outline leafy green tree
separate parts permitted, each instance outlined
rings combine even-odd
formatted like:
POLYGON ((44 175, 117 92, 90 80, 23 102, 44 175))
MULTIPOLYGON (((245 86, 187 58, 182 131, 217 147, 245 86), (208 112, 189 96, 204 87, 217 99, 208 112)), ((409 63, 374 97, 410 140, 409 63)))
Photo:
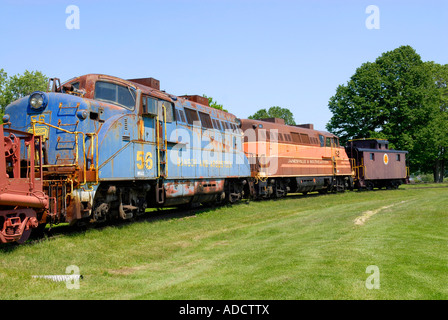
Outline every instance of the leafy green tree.
POLYGON ((278 106, 272 106, 274 107, 270 107, 267 111, 266 109, 261 109, 257 111, 254 115, 247 117, 250 119, 259 120, 257 119, 274 118, 279 118, 284 119, 286 125, 294 125, 296 124, 292 113, 289 109, 285 108, 282 108, 278 106))
POLYGON ((223 105, 219 104, 215 101, 214 101, 212 97, 209 97, 204 94, 203 97, 207 98, 209 102, 209 106, 213 108, 227 112, 229 111, 225 109, 224 110, 223 105))
POLYGON ((26 70, 23 75, 18 74, 8 78, 6 73, 2 68, 0 71, 0 86, 1 94, 0 103, 2 115, 5 107, 12 102, 18 99, 26 96, 35 91, 46 91, 47 89, 48 78, 40 71, 31 71, 26 70))
POLYGON ((0 102, 1 112, 3 116, 3 112, 5 105, 6 107, 6 100, 5 93, 6 95, 5 89, 7 82, 7 73, 3 70, 5 69, 0 69, 0 102))
POLYGON ((411 46, 402 46, 394 50, 384 53, 373 62, 368 62, 361 65, 347 83, 338 87, 334 96, 330 98, 329 107, 333 114, 327 126, 327 130, 339 136, 344 144, 348 139, 359 138, 386 138, 398 149, 408 150, 410 154, 411 171, 426 170, 430 167, 435 168, 435 153, 432 157, 427 150, 434 148, 436 140, 443 144, 444 139, 443 127, 445 114, 442 109, 447 106, 446 83, 439 78, 445 75, 441 69, 423 61, 411 46), (438 133, 431 134, 436 128, 438 133))
POLYGON ((443 182, 445 170, 445 164, 448 160, 448 65, 442 65, 431 62, 425 62, 432 77, 438 92, 438 107, 433 118, 427 121, 427 125, 416 133, 416 140, 423 142, 416 145, 414 149, 415 155, 415 160, 418 164, 418 166, 422 172, 433 172, 434 182, 443 182))

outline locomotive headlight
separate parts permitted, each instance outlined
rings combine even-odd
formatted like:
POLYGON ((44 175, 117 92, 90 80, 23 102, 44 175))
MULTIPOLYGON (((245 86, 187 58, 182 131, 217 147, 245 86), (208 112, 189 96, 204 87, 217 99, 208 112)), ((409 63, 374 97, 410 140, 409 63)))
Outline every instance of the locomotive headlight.
POLYGON ((46 94, 42 92, 36 92, 32 94, 31 94, 29 99, 29 103, 32 109, 39 109, 45 107, 47 103, 47 101, 46 94))

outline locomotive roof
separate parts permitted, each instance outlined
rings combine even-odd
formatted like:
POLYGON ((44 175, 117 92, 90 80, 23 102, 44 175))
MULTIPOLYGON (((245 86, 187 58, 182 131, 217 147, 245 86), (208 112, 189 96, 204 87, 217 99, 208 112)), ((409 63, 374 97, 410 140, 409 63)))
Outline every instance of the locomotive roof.
POLYGON ((87 74, 85 75, 79 76, 66 81, 62 85, 62 86, 79 82, 81 87, 86 91, 84 97, 90 99, 94 99, 95 83, 98 80, 103 80, 113 82, 124 85, 132 87, 136 89, 140 89, 143 93, 161 99, 172 102, 179 100, 183 102, 183 104, 188 104, 194 108, 200 107, 205 109, 212 110, 223 115, 230 115, 235 118, 237 117, 231 113, 217 109, 211 107, 200 103, 188 100, 188 99, 171 94, 165 92, 136 82, 135 81, 127 80, 113 76, 102 74, 87 74))
POLYGON ((327 137, 333 137, 338 138, 337 136, 329 132, 325 131, 307 128, 299 126, 283 124, 284 123, 277 123, 260 119, 257 120, 253 119, 243 119, 241 120, 244 124, 244 122, 256 124, 262 124, 264 128, 265 127, 269 128, 270 129, 277 128, 283 130, 281 131, 286 130, 290 131, 308 133, 318 133, 327 137))

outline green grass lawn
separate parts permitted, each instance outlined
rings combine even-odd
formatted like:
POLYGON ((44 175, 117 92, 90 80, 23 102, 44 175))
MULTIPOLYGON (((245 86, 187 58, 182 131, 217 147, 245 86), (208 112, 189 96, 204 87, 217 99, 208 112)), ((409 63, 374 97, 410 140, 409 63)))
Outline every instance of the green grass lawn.
POLYGON ((149 218, 135 222, 59 235, 53 238, 20 246, 4 246, 0 251, 0 299, 281 299, 448 299, 448 188, 416 188, 412 186, 403 186, 398 190, 303 196, 299 195, 276 201, 253 202, 184 214, 168 213, 164 215, 149 213, 149 218), (65 283, 32 278, 32 275, 63 275, 68 265, 77 265, 84 277, 80 282, 80 288, 68 290, 65 283), (372 275, 365 270, 371 264, 378 268, 380 289, 366 289, 366 279, 372 275))

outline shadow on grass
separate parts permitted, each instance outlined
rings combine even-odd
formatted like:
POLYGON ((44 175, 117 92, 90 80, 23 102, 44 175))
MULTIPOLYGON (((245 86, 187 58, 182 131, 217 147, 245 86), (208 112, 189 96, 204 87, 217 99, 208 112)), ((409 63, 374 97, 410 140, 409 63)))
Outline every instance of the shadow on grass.
POLYGON ((161 221, 191 217, 200 214, 214 211, 219 208, 231 207, 237 205, 244 205, 246 201, 237 204, 217 206, 213 205, 204 205, 194 208, 187 208, 183 207, 175 208, 171 208, 151 209, 139 216, 128 220, 111 220, 106 222, 94 224, 88 224, 71 226, 65 223, 60 225, 46 226, 44 230, 35 230, 31 233, 30 237, 24 244, 10 243, 0 245, 0 252, 4 253, 13 251, 24 245, 33 245, 45 241, 50 241, 61 237, 84 234, 90 230, 103 230, 107 228, 124 228, 135 223, 161 221))

